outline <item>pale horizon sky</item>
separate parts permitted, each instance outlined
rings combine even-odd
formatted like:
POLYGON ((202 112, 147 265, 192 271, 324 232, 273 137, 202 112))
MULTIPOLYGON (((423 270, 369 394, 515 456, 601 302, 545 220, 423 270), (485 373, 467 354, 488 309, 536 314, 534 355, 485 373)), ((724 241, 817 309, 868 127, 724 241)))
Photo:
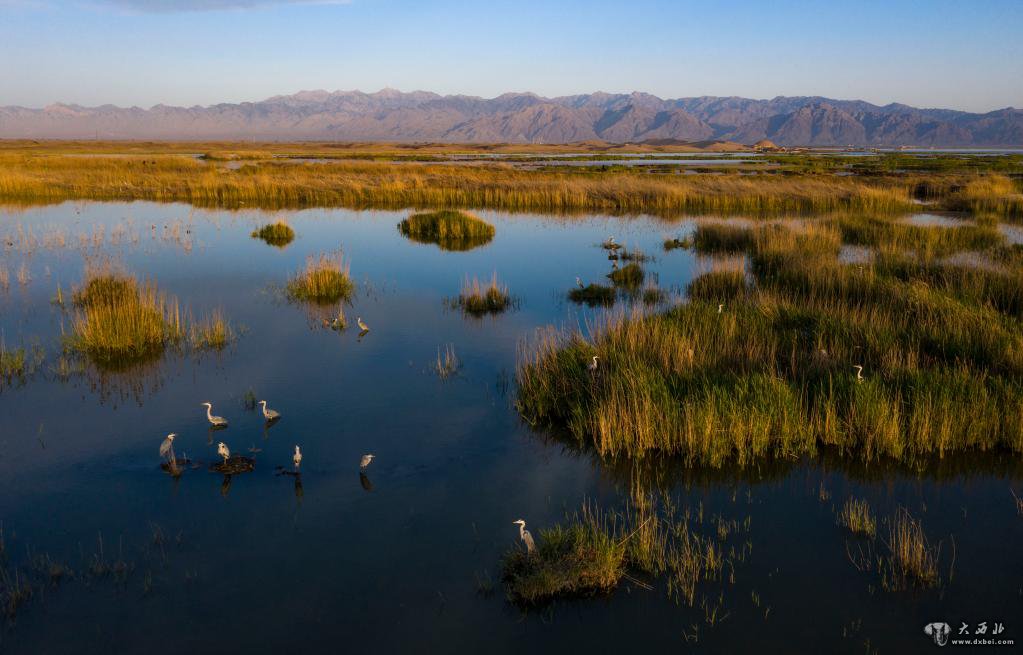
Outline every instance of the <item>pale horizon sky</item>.
POLYGON ((847 7, 843 3, 734 0, 716 3, 658 0, 636 0, 626 3, 597 0, 491 2, 471 4, 456 1, 354 0, 347 2, 285 0, 0 0, 0 104, 40 107, 55 103, 149 107, 156 104, 191 106, 250 101, 310 89, 376 91, 384 87, 492 97, 507 92, 533 92, 543 96, 641 91, 668 98, 709 95, 759 98, 812 95, 983 112, 1023 103, 1023 1, 954 2, 949 0, 866 0, 847 7))

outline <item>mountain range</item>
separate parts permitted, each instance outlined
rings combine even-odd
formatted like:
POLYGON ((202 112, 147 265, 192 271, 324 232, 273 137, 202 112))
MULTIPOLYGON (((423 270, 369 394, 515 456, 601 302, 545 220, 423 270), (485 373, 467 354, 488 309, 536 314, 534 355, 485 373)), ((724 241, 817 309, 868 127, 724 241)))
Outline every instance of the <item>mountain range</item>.
POLYGON ((561 143, 596 140, 618 143, 724 140, 750 144, 765 139, 785 146, 847 146, 1002 147, 1023 145, 1023 109, 1006 108, 982 114, 946 109, 922 109, 896 103, 880 106, 857 100, 838 100, 821 97, 780 97, 764 100, 730 97, 700 97, 664 99, 645 93, 618 94, 598 93, 548 98, 529 93, 509 93, 491 98, 386 89, 371 94, 358 91, 304 91, 253 102, 185 107, 157 105, 150 108, 56 104, 41 109, 12 106, 0 107, 0 138, 78 138, 206 140, 220 139, 451 142, 561 143))

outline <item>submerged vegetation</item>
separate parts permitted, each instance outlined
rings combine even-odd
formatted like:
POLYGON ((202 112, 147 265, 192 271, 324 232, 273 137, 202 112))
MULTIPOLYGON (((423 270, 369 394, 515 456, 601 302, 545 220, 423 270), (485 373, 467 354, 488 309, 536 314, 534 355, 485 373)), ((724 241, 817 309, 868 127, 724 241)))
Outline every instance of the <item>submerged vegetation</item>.
POLYGON ((896 248, 902 228, 894 227, 875 239, 881 251, 870 265, 841 263, 837 256, 844 232, 840 226, 824 221, 787 226, 769 225, 740 232, 715 228, 696 237, 698 246, 713 243, 715 252, 737 253, 731 270, 711 270, 689 284, 690 301, 661 314, 614 315, 590 327, 589 333, 548 331, 528 350, 518 370, 520 413, 532 423, 564 426, 574 438, 605 456, 677 455, 690 464, 752 463, 757 457, 796 457, 828 447, 869 459, 887 457, 908 462, 956 451, 1002 449, 1023 453, 1023 325, 1023 278, 1017 270, 1003 272, 941 262, 936 253, 948 253, 951 245, 905 253, 896 248), (738 261, 748 257, 752 278, 748 283, 738 261), (601 367, 591 372, 586 363, 596 354, 601 367))
POLYGON ((258 229, 252 232, 251 236, 262 240, 268 244, 279 248, 283 248, 292 242, 295 238, 295 232, 288 224, 283 221, 278 221, 274 223, 265 225, 258 229))
POLYGON ((495 235, 495 228, 490 224, 467 212, 450 210, 414 214, 399 223, 398 229, 401 234, 417 242, 435 244, 445 250, 458 251, 466 251, 489 243, 495 235))
POLYGON ((356 286, 351 278, 349 265, 340 254, 332 255, 322 254, 318 257, 308 257, 305 268, 290 279, 286 287, 287 295, 293 300, 310 302, 322 305, 337 303, 342 300, 350 300, 356 286))

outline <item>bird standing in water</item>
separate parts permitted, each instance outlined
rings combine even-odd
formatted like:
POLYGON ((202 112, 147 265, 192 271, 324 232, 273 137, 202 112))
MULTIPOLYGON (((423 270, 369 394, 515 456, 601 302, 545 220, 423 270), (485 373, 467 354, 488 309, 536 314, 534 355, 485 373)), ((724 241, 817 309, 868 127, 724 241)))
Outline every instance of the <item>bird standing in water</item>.
POLYGON ((173 448, 173 441, 177 435, 175 433, 171 433, 164 439, 159 448, 159 453, 162 458, 167 458, 169 462, 174 462, 175 458, 173 448))
POLYGON ((527 553, 532 555, 535 551, 535 544, 531 533, 525 528, 526 522, 520 519, 512 523, 519 525, 520 538, 526 546, 527 553))
POLYGON ((371 462, 376 456, 372 454, 366 454, 362 456, 360 464, 360 469, 364 470, 368 467, 371 462))
POLYGON ((369 332, 369 327, 365 324, 361 318, 362 317, 357 317, 357 324, 361 331, 365 332, 369 332))
POLYGON ((212 404, 209 402, 205 402, 201 404, 207 407, 207 418, 211 425, 215 427, 228 427, 228 421, 223 417, 212 415, 212 404))
POLYGON ((219 442, 218 447, 218 453, 224 460, 225 465, 230 457, 230 451, 224 442, 219 442))
POLYGON ((302 459, 302 454, 298 445, 296 445, 293 457, 293 461, 296 472, 300 467, 302 459))
POLYGON ((261 400, 260 403, 262 406, 262 412, 264 416, 267 421, 272 421, 280 418, 280 413, 274 410, 267 408, 267 400, 261 400))

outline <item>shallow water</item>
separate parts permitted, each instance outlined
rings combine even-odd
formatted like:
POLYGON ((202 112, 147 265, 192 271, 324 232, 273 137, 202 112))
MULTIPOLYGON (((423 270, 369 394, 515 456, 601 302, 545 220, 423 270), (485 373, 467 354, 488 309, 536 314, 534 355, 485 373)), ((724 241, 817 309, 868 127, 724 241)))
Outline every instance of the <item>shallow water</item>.
POLYGON ((599 282, 612 265, 597 244, 610 235, 657 258, 644 266, 661 287, 681 294, 691 278, 710 264, 687 251, 660 252, 662 239, 690 232, 696 222, 598 216, 558 217, 478 212, 497 227, 493 242, 464 253, 406 241, 395 228, 406 212, 315 210, 285 213, 204 211, 177 204, 68 203, 0 214, 2 265, 10 272, 10 287, 0 291, 0 328, 8 348, 38 340, 48 354, 41 371, 0 391, 0 516, 8 562, 16 566, 41 553, 74 568, 77 578, 45 589, 0 630, 0 652, 124 652, 335 652, 367 648, 379 652, 548 652, 558 649, 739 652, 854 652, 933 648, 921 629, 928 622, 1003 622, 1005 638, 1020 638, 1023 567, 1016 551, 1023 529, 1010 489, 1023 496, 1023 470, 1013 457, 953 456, 917 472, 832 459, 764 465, 748 471, 669 471, 662 485, 677 504, 705 517, 693 529, 714 535, 713 516, 749 523, 750 529, 726 537, 725 548, 750 548, 731 574, 700 584, 695 608, 669 600, 664 580, 651 580, 652 590, 627 582, 611 597, 569 601, 524 613, 504 600, 499 557, 518 540, 513 520, 524 517, 535 534, 588 500, 623 509, 634 481, 627 467, 614 467, 520 422, 513 406, 517 349, 539 326, 584 324, 602 311, 575 306, 564 298, 576 279, 599 282), (196 316, 219 307, 244 334, 223 353, 173 354, 132 373, 104 374, 90 368, 65 380, 51 372, 68 316, 50 302, 58 285, 66 292, 81 279, 85 261, 111 257, 142 278, 152 277, 196 316), (866 545, 835 525, 835 512, 849 496, 865 497, 882 518, 906 506, 941 547, 942 589, 895 593, 883 592, 875 574, 857 571, 848 554, 866 545), (279 286, 312 255, 342 247, 359 287, 347 317, 361 316, 372 329, 364 337, 320 328, 320 313, 282 299, 279 286), (495 318, 469 319, 445 306, 467 276, 495 273, 517 299, 517 308, 495 318), (203 467, 186 471, 177 482, 159 469, 158 446, 167 432, 177 432, 177 456, 215 462, 217 441, 256 459, 255 471, 226 480, 203 467), (299 237, 282 250, 249 237, 256 226, 286 217, 299 237), (456 377, 441 381, 430 365, 452 343, 463 366, 456 377), (284 415, 269 429, 242 401, 249 389, 284 415), (273 470, 289 464, 295 443, 304 451, 301 484, 273 470), (229 429, 210 434, 200 401, 232 421, 229 429), (131 571, 121 580, 95 572, 120 559, 131 571), (369 451, 378 456, 362 480, 358 458, 369 451), (492 580, 493 593, 481 593, 479 580, 492 580))

